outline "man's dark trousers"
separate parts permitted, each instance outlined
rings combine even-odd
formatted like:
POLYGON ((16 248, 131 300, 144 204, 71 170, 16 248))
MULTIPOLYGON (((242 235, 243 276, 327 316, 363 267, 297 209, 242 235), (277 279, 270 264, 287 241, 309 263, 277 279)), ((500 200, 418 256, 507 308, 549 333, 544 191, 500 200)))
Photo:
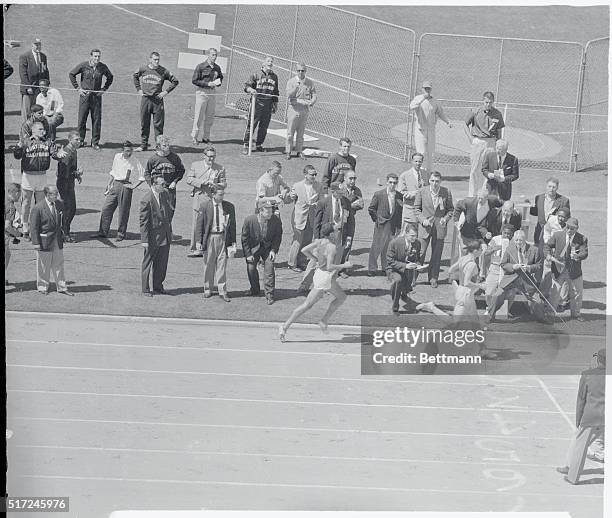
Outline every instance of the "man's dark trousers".
MULTIPOLYGON (((257 127, 256 146, 261 146, 266 138, 268 127, 270 123, 272 115, 272 105, 259 105, 255 104, 255 112, 253 124, 254 125, 253 132, 257 127)), ((250 108, 249 110, 247 120, 247 124, 243 141, 245 145, 249 145, 250 129, 250 108)))
POLYGON ((260 294, 260 283, 257 265, 260 261, 264 264, 264 290, 266 297, 273 297, 275 284, 275 275, 274 262, 270 259, 270 250, 264 251, 262 254, 259 250, 254 255, 254 260, 251 262, 247 261, 247 271, 248 277, 253 294, 260 294))
POLYGON ((110 228, 115 210, 119 207, 118 222, 118 236, 124 237, 127 231, 127 227, 129 218, 133 191, 122 182, 115 180, 109 192, 106 197, 104 205, 101 211, 101 215, 99 233, 108 236, 110 232, 110 228))
POLYGON ((412 287, 414 271, 408 269, 401 273, 394 271, 390 273, 389 278, 392 284, 390 289, 392 301, 392 311, 398 311, 402 294, 406 294, 412 291, 412 287))
POLYGON ((71 223, 76 213, 76 205, 75 182, 74 178, 62 181, 58 180, 56 184, 59 194, 64 206, 63 228, 65 237, 69 235, 71 223))
POLYGON ((79 96, 78 124, 78 128, 81 142, 85 142, 87 118, 91 113, 92 135, 92 146, 99 144, 101 132, 102 104, 102 96, 92 93, 87 93, 89 94, 79 96))
POLYGON ((164 122, 164 103, 162 99, 155 99, 151 97, 143 96, 141 102, 140 112, 141 120, 141 141, 143 146, 148 146, 150 131, 151 118, 153 118, 155 137, 163 134, 164 122))
POLYGON ((170 242, 161 246, 152 248, 150 246, 145 248, 142 266, 142 293, 149 291, 149 280, 152 268, 153 292, 163 290, 163 281, 165 280, 170 248, 170 242))

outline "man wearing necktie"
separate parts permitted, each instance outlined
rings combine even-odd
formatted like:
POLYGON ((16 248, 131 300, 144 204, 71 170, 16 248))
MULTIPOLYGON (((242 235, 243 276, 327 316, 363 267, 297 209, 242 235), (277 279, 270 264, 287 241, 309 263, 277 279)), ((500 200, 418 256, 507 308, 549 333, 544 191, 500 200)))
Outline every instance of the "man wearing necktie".
POLYGON ((408 302, 408 293, 412 291, 413 280, 419 261, 421 245, 417 238, 419 233, 414 225, 410 225, 406 228, 405 233, 392 240, 387 251, 387 276, 391 286, 390 290, 392 301, 392 312, 399 315, 399 305, 400 299, 408 302))
POLYGON ((49 291, 51 273, 53 275, 58 293, 71 296, 75 295, 67 289, 64 271, 63 240, 62 220, 63 216, 63 205, 58 199, 58 191, 56 186, 47 184, 44 188, 45 199, 35 205, 31 214, 31 227, 30 231, 33 245, 37 252, 37 292, 47 295, 49 291))
POLYGON ((40 79, 50 79, 46 55, 41 51, 42 47, 42 43, 39 38, 35 38, 32 43, 32 46, 30 51, 21 55, 19 59, 20 83, 21 83, 20 90, 22 97, 21 114, 24 121, 29 117, 31 105, 35 104, 36 98, 40 91, 38 87, 40 79))
MULTIPOLYGON (((357 176, 355 170, 348 170, 345 177, 345 181, 343 189, 343 195, 348 201, 350 205, 349 210, 349 218, 353 221, 353 226, 352 230, 353 234, 350 238, 354 237, 356 219, 355 218, 357 211, 364 209, 364 202, 362 192, 360 188, 356 186, 357 176)), ((351 238, 351 243, 346 246, 343 251, 340 263, 348 262, 353 242, 351 238)), ((344 270, 341 270, 339 276, 343 278, 348 277, 348 273, 344 270)))
POLYGON ((402 229, 405 229, 408 224, 418 224, 414 206, 414 202, 419 189, 425 185, 425 172, 422 168, 424 160, 424 154, 417 152, 412 155, 412 168, 402 173, 399 177, 399 181, 397 190, 403 195, 402 229))
POLYGON ((140 221, 141 243, 144 248, 144 254, 141 273, 143 295, 148 296, 167 294, 163 285, 166 275, 170 246, 172 239, 172 231, 170 218, 171 210, 163 176, 152 176, 150 190, 144 195, 140 205, 140 221), (149 289, 149 280, 152 269, 152 290, 149 289))
POLYGON ((588 257, 588 239, 578 231, 578 220, 571 216, 566 223, 565 229, 555 232, 544 246, 544 254, 551 263, 551 270, 553 275, 550 301, 551 307, 556 308, 564 292, 569 292, 569 297, 571 317, 580 321, 584 320, 581 313, 583 290, 583 284, 581 262, 588 257))
POLYGON ((519 179, 519 163, 517 158, 513 155, 507 152, 508 146, 508 142, 503 139, 498 139, 495 144, 495 150, 487 153, 483 161, 482 170, 482 174, 487 180, 490 192, 498 195, 500 199, 505 201, 510 199, 512 194, 512 183, 519 179))
POLYGON ((223 199, 225 191, 222 186, 217 185, 210 188, 212 199, 205 198, 201 204, 196 224, 196 249, 202 251, 204 262, 204 298, 211 298, 215 283, 218 287, 219 296, 226 302, 231 301, 226 289, 226 269, 228 257, 228 248, 235 250, 236 242, 236 230, 235 209, 233 204, 223 199))

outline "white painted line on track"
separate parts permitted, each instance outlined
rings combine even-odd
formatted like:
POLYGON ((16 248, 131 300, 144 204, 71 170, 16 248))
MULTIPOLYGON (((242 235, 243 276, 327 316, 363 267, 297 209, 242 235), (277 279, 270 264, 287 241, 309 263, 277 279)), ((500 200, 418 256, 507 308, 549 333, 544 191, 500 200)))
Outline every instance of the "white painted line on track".
MULTIPOLYGON (((163 449, 123 448, 49 445, 13 445, 19 449, 52 449, 77 451, 79 450, 88 451, 130 453, 175 454, 210 456, 226 456, 301 459, 347 461, 356 461, 402 463, 447 464, 474 465, 507 465, 516 466, 516 461, 506 462, 497 460, 488 462, 482 462, 451 460, 447 458, 443 460, 420 459, 363 457, 333 456, 311 455, 284 454, 249 452, 234 452, 189 450, 163 449)), ((521 462, 520 467, 555 468, 555 464, 545 465, 547 464, 525 463, 521 462)))
POLYGON ((184 396, 137 394, 84 392, 70 391, 42 390, 13 389, 6 389, 7 393, 65 395, 95 397, 111 397, 134 398, 203 401, 235 402, 290 405, 335 406, 345 407, 401 409, 420 410, 468 411, 499 412, 537 414, 557 414, 557 410, 553 411, 549 410, 515 409, 504 408, 500 407, 490 408, 466 407, 452 407, 417 405, 376 404, 362 403, 352 403, 317 401, 283 400, 261 399, 233 398, 206 397, 202 396, 184 396))
POLYGON ((556 399, 547 386, 541 378, 537 378, 538 382, 542 389, 548 397, 555 407, 557 411, 563 418, 568 424, 571 431, 575 432, 576 428, 574 423, 563 409, 556 399))
MULTIPOLYGON (((152 483, 225 486, 285 488, 293 489, 344 490, 369 491, 435 493, 474 494, 492 494, 500 496, 500 492, 496 491, 457 489, 442 489, 420 488, 361 486, 325 485, 311 484, 300 484, 248 482, 210 481, 171 479, 154 479, 119 477, 92 477, 74 476, 54 475, 24 474, 17 478, 55 480, 63 480, 123 482, 152 483)), ((563 498, 567 497, 576 498, 591 498, 602 499, 603 495, 593 495, 562 493, 514 493, 506 492, 505 495, 516 495, 563 498)))
MULTIPOLYGON (((508 439, 508 435, 482 434, 468 434, 388 430, 348 429, 303 427, 262 426, 252 425, 232 425, 197 423, 186 423, 151 421, 108 420, 92 419, 57 418, 41 417, 13 416, 8 421, 27 421, 84 424, 102 424, 148 426, 186 427, 249 430, 280 431, 289 431, 327 433, 370 434, 420 436, 449 437, 485 438, 508 439)), ((560 437, 516 436, 512 435, 512 439, 537 440, 550 441, 557 440, 566 442, 570 439, 560 437)))
MULTIPOLYGON (((120 6, 112 4, 108 4, 109 6, 114 8, 144 19, 149 21, 166 27, 177 31, 185 34, 189 34, 189 32, 172 25, 165 23, 160 21, 135 12, 124 8, 120 6)), ((222 45, 223 48, 229 48, 222 45)))
MULTIPOLYGON (((100 368, 94 367, 66 366, 59 366, 24 364, 5 364, 11 368, 65 370, 130 373, 181 375, 232 377, 303 380, 351 382, 375 382, 379 383, 422 384, 456 385, 463 386, 492 386, 498 388, 510 388, 529 389, 541 387, 539 385, 523 385, 444 381, 389 379, 379 379, 374 376, 365 376, 358 378, 283 375, 253 374, 216 372, 135 369, 100 368)), ((550 387, 549 388, 563 390, 567 389, 574 390, 575 386, 550 387)))

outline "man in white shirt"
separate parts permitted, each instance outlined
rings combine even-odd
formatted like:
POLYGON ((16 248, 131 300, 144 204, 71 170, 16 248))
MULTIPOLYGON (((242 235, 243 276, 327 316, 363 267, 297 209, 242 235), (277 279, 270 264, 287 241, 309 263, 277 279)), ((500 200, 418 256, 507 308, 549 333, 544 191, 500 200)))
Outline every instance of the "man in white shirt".
POLYGON ((50 84, 48 79, 41 79, 39 83, 40 91, 36 98, 36 104, 37 104, 43 107, 43 114, 46 118, 49 124, 49 132, 48 137, 53 143, 56 139, 56 128, 63 124, 64 120, 63 110, 64 102, 60 92, 54 88, 50 88, 50 84))
POLYGON ((301 62, 297 64, 296 75, 288 80, 286 87, 286 93, 288 102, 287 111, 287 138, 285 151, 287 160, 291 159, 291 152, 294 134, 296 139, 295 148, 298 157, 303 158, 302 152, 305 128, 309 112, 309 108, 315 104, 317 99, 316 89, 312 80, 306 77, 306 66, 301 62))
POLYGON ((281 164, 277 161, 273 161, 270 168, 256 181, 256 207, 260 202, 269 201, 275 206, 275 213, 278 213, 280 207, 284 203, 290 201, 289 195, 290 189, 281 174, 282 170, 281 164))
POLYGON ((125 240, 130 212, 133 190, 145 181, 143 165, 133 155, 133 144, 126 140, 123 144, 123 151, 115 155, 112 168, 109 173, 111 177, 105 193, 105 202, 101 212, 99 231, 92 238, 104 238, 108 237, 115 210, 119 207, 119 216, 117 236, 116 241, 125 240))
POLYGON ((421 152, 417 152, 412 155, 412 161, 413 167, 400 175, 397 191, 401 193, 403 197, 402 230, 409 224, 417 225, 418 223, 414 207, 414 202, 419 189, 423 187, 427 180, 425 172, 422 168, 424 161, 424 154, 421 152))
POLYGON ((422 93, 414 98, 410 104, 410 110, 414 111, 415 115, 415 127, 414 134, 416 151, 424 155, 425 170, 429 171, 433 171, 433 156, 435 152, 436 136, 435 130, 438 118, 443 121, 452 129, 452 124, 445 114, 441 105, 431 94, 433 84, 431 81, 424 81, 422 85, 422 93))

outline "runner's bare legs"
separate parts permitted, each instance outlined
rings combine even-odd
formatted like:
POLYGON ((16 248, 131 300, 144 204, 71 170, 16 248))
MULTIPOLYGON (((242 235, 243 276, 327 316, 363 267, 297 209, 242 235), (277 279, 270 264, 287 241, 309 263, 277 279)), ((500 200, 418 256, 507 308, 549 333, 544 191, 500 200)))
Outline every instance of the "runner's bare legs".
POLYGON ((331 282, 331 287, 328 291, 334 298, 330 303, 328 309, 320 320, 319 325, 324 333, 327 330, 329 319, 334 312, 338 310, 340 306, 344 303, 347 298, 346 294, 339 285, 334 277, 331 282))

